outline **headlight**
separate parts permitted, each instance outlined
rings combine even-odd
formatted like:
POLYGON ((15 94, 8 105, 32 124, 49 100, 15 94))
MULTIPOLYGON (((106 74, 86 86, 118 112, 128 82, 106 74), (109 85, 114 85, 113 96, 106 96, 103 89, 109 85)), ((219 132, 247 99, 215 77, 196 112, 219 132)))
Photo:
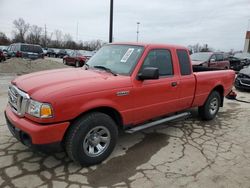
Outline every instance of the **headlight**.
POLYGON ((30 100, 29 103, 27 110, 27 113, 35 117, 40 118, 49 118, 53 117, 53 114, 51 105, 46 103, 42 103, 32 100, 30 100))

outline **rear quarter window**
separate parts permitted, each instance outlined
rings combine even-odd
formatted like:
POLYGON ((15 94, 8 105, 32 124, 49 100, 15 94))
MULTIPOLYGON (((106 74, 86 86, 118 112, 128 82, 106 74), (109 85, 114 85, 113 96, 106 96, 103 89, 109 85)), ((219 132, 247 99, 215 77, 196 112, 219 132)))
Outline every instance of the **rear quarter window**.
POLYGON ((191 65, 189 58, 188 52, 185 50, 177 50, 177 54, 180 68, 181 75, 190 75, 192 73, 191 68, 190 64, 191 65))

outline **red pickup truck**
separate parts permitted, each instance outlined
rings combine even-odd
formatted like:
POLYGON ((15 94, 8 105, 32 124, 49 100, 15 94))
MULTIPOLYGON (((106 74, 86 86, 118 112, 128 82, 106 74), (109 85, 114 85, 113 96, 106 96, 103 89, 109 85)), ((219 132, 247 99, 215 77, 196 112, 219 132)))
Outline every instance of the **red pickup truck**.
POLYGON ((227 70, 193 72, 188 50, 180 46, 131 43, 117 43, 104 46, 81 68, 70 68, 39 72, 21 76, 13 80, 9 88, 9 101, 5 113, 7 124, 12 134, 24 144, 31 147, 56 149, 56 145, 65 149, 70 158, 84 165, 91 165, 99 163, 108 157, 115 147, 118 135, 118 130, 124 130, 130 133, 189 115, 185 110, 198 107, 201 118, 208 121, 215 117, 219 109, 223 104, 223 99, 231 90, 235 75, 233 71, 227 70))

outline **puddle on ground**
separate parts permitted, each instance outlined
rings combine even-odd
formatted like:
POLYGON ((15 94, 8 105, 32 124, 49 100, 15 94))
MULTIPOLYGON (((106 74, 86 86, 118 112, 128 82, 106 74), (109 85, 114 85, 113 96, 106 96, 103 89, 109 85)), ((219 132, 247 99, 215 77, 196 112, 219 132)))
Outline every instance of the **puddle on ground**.
POLYGON ((149 161, 152 156, 156 153, 162 148, 168 144, 168 136, 164 134, 158 133, 151 133, 147 134, 141 142, 129 148, 125 155, 113 158, 106 163, 98 166, 96 170, 90 171, 87 175, 88 181, 90 185, 96 187, 103 186, 107 186, 109 187, 115 184, 122 182, 129 182, 128 178, 136 174, 136 168, 141 165, 149 161))

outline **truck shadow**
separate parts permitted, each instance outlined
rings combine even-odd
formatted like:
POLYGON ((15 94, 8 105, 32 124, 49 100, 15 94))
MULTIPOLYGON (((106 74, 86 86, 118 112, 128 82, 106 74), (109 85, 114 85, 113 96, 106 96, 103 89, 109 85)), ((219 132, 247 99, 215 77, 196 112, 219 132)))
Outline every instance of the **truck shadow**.
POLYGON ((122 156, 117 157, 110 159, 107 163, 103 164, 97 166, 97 169, 93 170, 86 174, 88 181, 90 185, 95 187, 104 186, 108 186, 108 187, 121 182, 125 182, 128 186, 129 182, 128 178, 136 174, 137 171, 136 168, 141 165, 149 161, 152 156, 168 144, 168 136, 164 134, 158 133, 150 133, 146 134, 142 141, 136 144, 127 150, 126 154, 122 156))

